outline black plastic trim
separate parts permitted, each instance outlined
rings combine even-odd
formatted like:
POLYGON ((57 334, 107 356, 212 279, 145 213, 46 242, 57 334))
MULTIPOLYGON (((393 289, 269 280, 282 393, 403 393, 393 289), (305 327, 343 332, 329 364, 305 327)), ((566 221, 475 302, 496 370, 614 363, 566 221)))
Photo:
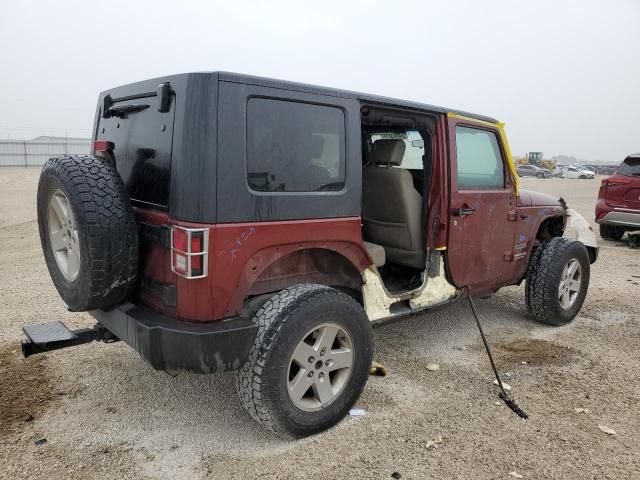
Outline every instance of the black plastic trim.
POLYGON ((204 323, 185 322, 158 313, 142 305, 127 303, 109 311, 95 310, 89 313, 104 327, 135 350, 157 370, 182 370, 200 373, 208 373, 238 369, 243 365, 256 336, 257 327, 248 320, 238 317, 226 320, 204 323))

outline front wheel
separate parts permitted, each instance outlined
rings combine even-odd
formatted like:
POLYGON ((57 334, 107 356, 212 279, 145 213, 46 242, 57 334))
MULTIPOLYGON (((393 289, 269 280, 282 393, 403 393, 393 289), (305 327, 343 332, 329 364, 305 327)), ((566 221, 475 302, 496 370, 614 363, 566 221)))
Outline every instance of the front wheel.
POLYGON ((555 237, 542 243, 533 253, 528 268, 526 286, 526 301, 528 309, 538 321, 557 326, 569 323, 576 317, 582 306, 588 289, 590 274, 590 265, 588 253, 585 246, 581 242, 560 237, 555 237))
POLYGON ((370 324, 362 307, 348 295, 323 285, 303 284, 285 289, 268 300, 255 315, 253 320, 259 327, 254 344, 244 365, 237 373, 237 386, 242 404, 251 416, 266 428, 283 437, 299 438, 326 430, 340 421, 358 399, 366 383, 373 352, 373 342, 370 324))

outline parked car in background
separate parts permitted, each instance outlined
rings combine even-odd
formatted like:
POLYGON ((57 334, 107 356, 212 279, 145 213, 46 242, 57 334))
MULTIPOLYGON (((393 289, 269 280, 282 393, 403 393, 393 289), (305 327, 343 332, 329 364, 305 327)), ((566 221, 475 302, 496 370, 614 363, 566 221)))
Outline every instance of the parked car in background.
POLYGON ((517 172, 520 177, 529 177, 546 178, 550 178, 554 175, 548 170, 532 165, 518 165, 517 168, 517 172))
POLYGON ((597 173, 603 175, 611 175, 616 172, 617 166, 613 165, 601 165, 603 166, 599 166, 597 173))
POLYGON ((561 178, 572 178, 587 179, 591 179, 595 177, 595 173, 589 170, 585 170, 579 166, 569 166, 561 169, 561 178))
POLYGON ((600 226, 600 234, 602 238, 613 240, 620 240, 626 231, 635 230, 640 230, 640 152, 628 156, 610 177, 602 179, 596 206, 596 221, 600 226))

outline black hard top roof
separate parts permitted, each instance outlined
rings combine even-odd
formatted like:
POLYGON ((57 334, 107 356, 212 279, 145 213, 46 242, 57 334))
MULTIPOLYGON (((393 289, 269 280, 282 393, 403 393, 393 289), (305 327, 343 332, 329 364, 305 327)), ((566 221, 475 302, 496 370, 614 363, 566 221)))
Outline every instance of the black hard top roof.
POLYGON ((191 72, 155 78, 120 86, 101 92, 101 97, 109 93, 116 101, 130 98, 129 96, 140 92, 136 90, 154 88, 159 83, 169 81, 182 81, 190 77, 208 75, 215 76, 221 81, 240 83, 328 96, 355 99, 363 103, 384 106, 405 108, 420 111, 443 113, 451 112, 455 114, 487 122, 495 123, 498 121, 491 117, 439 106, 382 96, 288 81, 221 71, 212 71, 208 72, 191 72))
POLYGON ((449 112, 483 121, 495 123, 498 121, 491 117, 438 106, 405 100, 357 92, 288 81, 228 72, 221 72, 208 72, 219 75, 219 80, 240 83, 305 92, 337 97, 357 99, 364 103, 367 103, 399 107, 432 112, 445 113, 449 112))

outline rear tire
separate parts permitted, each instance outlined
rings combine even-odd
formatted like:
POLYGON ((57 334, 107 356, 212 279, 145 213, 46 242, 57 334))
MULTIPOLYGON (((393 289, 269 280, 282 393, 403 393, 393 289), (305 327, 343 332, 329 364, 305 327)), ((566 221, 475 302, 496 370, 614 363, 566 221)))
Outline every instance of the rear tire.
POLYGON ((623 227, 613 225, 601 224, 600 223, 599 228, 600 236, 604 239, 608 240, 617 241, 621 240, 625 232, 623 227))
POLYGON ((590 265, 588 252, 586 248, 581 242, 560 237, 555 237, 542 243, 532 254, 527 273, 525 301, 528 309, 539 322, 557 326, 569 323, 577 316, 583 304, 588 289, 590 273, 590 265))
POLYGON ((253 319, 259 328, 254 344, 244 365, 237 373, 237 386, 241 402, 251 417, 266 428, 280 436, 298 438, 314 434, 330 428, 341 420, 358 399, 366 383, 373 352, 373 342, 370 324, 362 307, 348 295, 323 285, 303 284, 287 288, 275 295, 262 306, 253 319), (334 332, 333 339, 327 346, 322 342, 334 332), (349 367, 333 368, 348 363, 349 367))
POLYGON ((52 157, 44 165, 40 176, 37 198, 38 224, 42 247, 47 266, 55 287, 71 311, 84 311, 115 306, 126 300, 132 293, 136 285, 138 268, 138 236, 132 208, 120 177, 115 168, 109 161, 88 155, 52 157))

